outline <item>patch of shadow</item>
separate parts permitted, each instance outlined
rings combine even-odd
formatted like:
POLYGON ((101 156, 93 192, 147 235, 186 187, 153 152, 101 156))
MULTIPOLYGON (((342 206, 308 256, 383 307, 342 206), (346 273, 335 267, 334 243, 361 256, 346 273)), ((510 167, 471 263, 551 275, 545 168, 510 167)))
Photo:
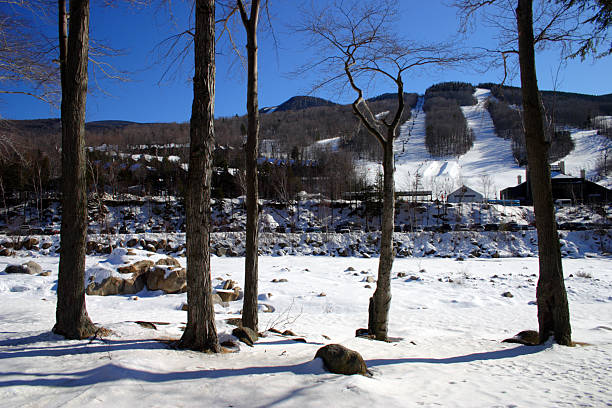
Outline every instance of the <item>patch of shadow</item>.
POLYGON ((399 364, 415 363, 436 364, 452 364, 467 363, 479 361, 495 360, 519 357, 519 356, 533 354, 543 351, 551 346, 546 344, 539 346, 526 346, 522 345, 514 348, 488 352, 467 354, 467 355, 444 358, 414 358, 392 359, 382 359, 366 360, 367 367, 377 366, 399 364))

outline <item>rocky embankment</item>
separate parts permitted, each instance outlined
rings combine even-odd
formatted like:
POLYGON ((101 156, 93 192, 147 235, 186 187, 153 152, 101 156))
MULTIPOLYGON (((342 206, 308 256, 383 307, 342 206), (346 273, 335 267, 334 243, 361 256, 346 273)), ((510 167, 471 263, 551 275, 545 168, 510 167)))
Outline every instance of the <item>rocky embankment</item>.
MULTIPOLYGON (((400 233, 393 234, 396 257, 421 257, 425 256, 451 258, 475 258, 528 257, 537 256, 538 251, 536 231, 526 231, 512 232, 505 231, 485 232, 463 231, 446 233, 432 232, 400 233)), ((380 233, 374 232, 355 232, 351 233, 260 233, 259 255, 275 256, 300 255, 358 257, 370 257, 379 255, 380 233)), ((87 255, 109 255, 116 248, 122 248, 147 251, 151 253, 164 254, 180 257, 185 255, 185 234, 180 233, 172 234, 168 233, 152 234, 138 234, 90 235, 87 244, 87 255)), ((564 231, 559 232, 562 253, 564 257, 606 256, 612 252, 612 230, 564 231)), ((0 236, 0 256, 10 256, 23 251, 39 252, 45 255, 59 253, 59 235, 22 237, 14 236, 0 236)), ((211 233, 211 254, 217 256, 244 257, 246 240, 243 232, 211 233)))

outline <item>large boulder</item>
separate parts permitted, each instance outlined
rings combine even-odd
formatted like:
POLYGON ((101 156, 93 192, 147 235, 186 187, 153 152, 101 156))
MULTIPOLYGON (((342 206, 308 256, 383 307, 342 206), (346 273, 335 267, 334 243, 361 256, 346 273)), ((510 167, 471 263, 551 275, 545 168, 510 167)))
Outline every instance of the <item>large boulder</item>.
POLYGON ((167 293, 176 293, 185 292, 187 287, 186 272, 184 268, 167 268, 160 266, 154 266, 147 274, 147 286, 149 290, 161 290, 167 293))
POLYGON ((15 255, 15 253, 12 249, 8 248, 1 248, 0 251, 0 256, 4 256, 7 257, 15 255))
POLYGON ((242 293, 239 287, 234 287, 233 289, 229 290, 217 289, 216 294, 221 298, 223 302, 229 302, 239 300, 242 298, 242 293))
POLYGON ((94 282, 89 283, 86 288, 86 294, 91 295, 106 296, 110 295, 133 294, 140 292, 144 288, 146 279, 145 278, 146 275, 134 275, 134 276, 127 278, 115 276, 110 276, 98 283, 94 282))
POLYGON ((42 269, 40 265, 33 261, 29 261, 21 265, 26 268, 28 274, 35 275, 39 275, 42 271, 42 269))
POLYGON ((42 269, 40 265, 33 261, 29 261, 21 265, 8 265, 4 272, 8 274, 24 274, 37 275, 41 273, 42 269))
POLYGON ((120 274, 130 274, 134 275, 139 276, 148 272, 150 268, 156 264, 150 260, 142 260, 126 266, 118 267, 117 270, 120 274))
POLYGON ((104 296, 122 294, 122 290, 124 283, 124 279, 114 276, 110 276, 99 283, 93 282, 89 284, 86 288, 86 294, 91 295, 104 296))
POLYGON ((157 266, 169 266, 178 267, 180 268, 181 266, 178 260, 174 258, 170 257, 165 257, 167 258, 162 258, 158 260, 155 264, 157 266))
POLYGON ((232 330, 232 335, 238 338, 242 342, 252 347, 258 339, 258 334, 250 328, 246 327, 238 327, 232 330))
POLYGON ((25 249, 30 250, 35 249, 33 248, 39 244, 39 239, 34 237, 28 237, 30 238, 26 238, 22 243, 22 245, 25 249))
POLYGON ((351 350, 339 344, 329 344, 319 349, 314 357, 322 359, 327 370, 337 374, 351 375, 355 374, 368 375, 367 367, 363 359, 359 353, 353 350, 351 350))
POLYGON ((27 274, 27 272, 26 268, 21 265, 17 265, 13 264, 11 265, 7 265, 4 271, 7 274, 27 274))

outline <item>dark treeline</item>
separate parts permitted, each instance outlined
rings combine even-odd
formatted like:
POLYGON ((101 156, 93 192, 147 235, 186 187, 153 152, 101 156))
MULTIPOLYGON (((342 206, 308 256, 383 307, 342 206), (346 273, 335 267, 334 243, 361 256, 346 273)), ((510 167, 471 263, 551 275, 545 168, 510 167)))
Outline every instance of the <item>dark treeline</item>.
MULTIPOLYGON (((527 157, 523 127, 520 112, 518 106, 510 106, 506 103, 500 101, 490 100, 487 106, 489 112, 491 116, 498 136, 512 141, 512 149, 515 160, 521 165, 526 165, 527 161, 527 157)), ((574 147, 570 132, 565 130, 555 130, 555 126, 548 125, 546 131, 550 141, 549 161, 554 162, 564 157, 572 151, 574 147)))
MULTIPOLYGON (((262 198, 286 201, 294 198, 302 190, 337 199, 345 192, 361 190, 367 187, 355 169, 356 160, 381 160, 382 153, 379 146, 359 123, 348 105, 338 105, 316 98, 296 97, 282 105, 295 107, 262 114, 260 156, 270 160, 260 162, 260 194, 262 198), (317 145, 316 141, 337 138, 333 143, 317 145)), ((189 123, 138 123, 123 121, 99 121, 86 124, 86 142, 88 149, 89 192, 103 193, 166 194, 180 197, 184 195, 189 134, 189 123)), ((10 139, 15 150, 4 152, 0 161, 0 200, 14 203, 27 197, 32 203, 41 201, 45 194, 56 192, 60 182, 60 123, 58 119, 0 121, 0 131, 4 137, 10 139)), ((459 106, 475 104, 474 87, 469 84, 453 82, 434 85, 427 90, 424 109, 427 113, 426 140, 428 151, 435 156, 463 155, 472 146, 473 138, 459 106)), ((216 118, 215 127, 217 146, 214 159, 213 193, 215 197, 234 197, 244 194, 244 154, 242 149, 246 132, 246 116, 216 118)), ((488 106, 499 136, 512 141, 515 158, 520 163, 526 163, 524 138, 519 110, 520 99, 517 88, 497 88, 493 91, 498 101, 491 101, 488 106)), ((578 125, 598 116, 612 114, 612 96, 597 96, 557 93, 555 123, 578 125), (561 113, 576 110, 576 116, 561 113)), ((550 160, 554 161, 564 156, 574 148, 568 131, 552 132, 553 127, 549 126, 551 145, 550 160)), ((395 112, 397 102, 395 94, 384 94, 367 101, 373 113, 395 112)), ((404 94, 406 106, 415 107, 418 95, 414 94, 404 94)), ((595 122, 604 135, 608 121, 595 122)), ((544 92, 543 101, 552 101, 551 92, 544 92)), ((409 120, 411 110, 406 108, 402 122, 409 120)))
POLYGON ((432 98, 440 97, 442 98, 454 100, 461 106, 467 106, 474 105, 478 102, 474 96, 475 88, 472 84, 461 82, 445 82, 433 85, 427 89, 425 94, 426 100, 432 98))
MULTIPOLYGON (((366 187, 355 170, 355 159, 377 160, 381 155, 380 148, 359 124, 350 107, 328 103, 313 103, 313 98, 297 97, 289 101, 294 108, 261 114, 260 180, 260 197, 285 201, 295 198, 298 192, 304 190, 337 199, 345 192, 366 187), (338 138, 329 148, 325 143, 316 149, 316 141, 338 138)), ((86 124, 86 143, 88 147, 88 191, 115 195, 128 193, 183 196, 185 189, 188 152, 189 128, 188 123, 138 123, 122 121, 99 121, 86 124)), ((27 197, 56 192, 60 182, 60 123, 58 119, 6 121, 0 124, 0 131, 9 136, 17 150, 11 155, 4 155, 0 163, 0 198, 15 203, 27 197)), ((213 195, 218 198, 234 197, 244 194, 244 155, 242 147, 246 133, 246 117, 235 116, 215 119, 216 146, 214 157, 213 195)), ((393 114, 397 105, 395 95, 382 95, 368 101, 374 114, 389 111, 393 114)), ((417 94, 405 94, 406 106, 415 107, 417 94)), ((408 108, 401 121, 407 121, 411 115, 408 108)))
POLYGON ((473 133, 469 128, 460 106, 473 105, 477 102, 473 95, 475 89, 471 84, 456 82, 448 82, 435 85, 427 89, 423 108, 426 113, 426 135, 425 140, 428 151, 433 157, 454 156, 466 153, 473 146, 473 133))
MULTIPOLYGON (((593 119, 599 116, 608 116, 612 115, 612 94, 597 96, 555 91, 540 91, 544 107, 545 113, 548 123, 553 123, 557 126, 571 126, 585 129, 593 126, 593 119)), ((497 84, 485 83, 477 85, 479 87, 491 89, 492 94, 500 101, 510 105, 520 106, 522 103, 521 92, 520 88, 505 86, 501 86, 497 84)))

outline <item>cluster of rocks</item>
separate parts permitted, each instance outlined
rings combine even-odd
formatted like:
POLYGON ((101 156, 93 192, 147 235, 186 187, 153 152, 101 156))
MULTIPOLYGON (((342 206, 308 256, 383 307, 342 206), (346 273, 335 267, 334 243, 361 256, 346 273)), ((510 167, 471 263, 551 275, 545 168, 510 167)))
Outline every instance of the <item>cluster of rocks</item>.
MULTIPOLYGON (((471 258, 497 258, 538 256, 536 231, 504 232, 488 232, 460 231, 442 234, 433 232, 395 233, 393 241, 395 256, 399 258, 414 256, 453 258, 460 260, 471 258)), ((272 256, 303 255, 342 257, 362 257, 369 258, 378 254, 380 243, 380 232, 352 232, 344 233, 261 233, 258 250, 260 255, 272 256)), ((116 248, 120 247, 146 250, 151 252, 181 256, 185 254, 185 234, 173 234, 111 235, 91 235, 87 244, 87 255, 110 254, 116 248)), ((606 232, 602 237, 578 235, 574 232, 560 234, 560 240, 562 255, 573 257, 580 256, 585 253, 608 253, 612 243, 612 232, 606 232)), ((221 257, 240 257, 245 255, 245 232, 217 232, 211 234, 211 254, 221 257)), ((20 240, 13 240, 0 243, 0 256, 10 256, 20 249, 33 250, 47 249, 53 246, 52 250, 59 251, 58 242, 40 242, 38 237, 31 237, 20 240)))
POLYGON ((14 256, 16 252, 20 250, 37 251, 41 249, 48 249, 53 245, 49 242, 43 242, 41 245, 40 239, 36 237, 28 237, 21 239, 5 240, 0 243, 0 256, 14 256))
POLYGON ((87 242, 86 250, 88 255, 99 254, 110 254, 116 247, 138 248, 152 252, 173 253, 181 253, 185 248, 185 244, 180 244, 171 239, 161 239, 157 240, 153 239, 135 238, 126 239, 114 239, 116 240, 109 239, 102 241, 91 240, 87 242))
POLYGON ((122 294, 134 294, 141 291, 146 287, 150 290, 155 291, 159 290, 169 293, 176 293, 185 292, 187 285, 185 269, 181 267, 179 261, 171 257, 160 258, 156 263, 150 260, 143 260, 124 266, 117 267, 118 276, 114 275, 105 278, 99 282, 95 282, 95 276, 91 274, 90 278, 92 281, 87 283, 86 292, 89 295, 98 295, 102 296, 122 294))

